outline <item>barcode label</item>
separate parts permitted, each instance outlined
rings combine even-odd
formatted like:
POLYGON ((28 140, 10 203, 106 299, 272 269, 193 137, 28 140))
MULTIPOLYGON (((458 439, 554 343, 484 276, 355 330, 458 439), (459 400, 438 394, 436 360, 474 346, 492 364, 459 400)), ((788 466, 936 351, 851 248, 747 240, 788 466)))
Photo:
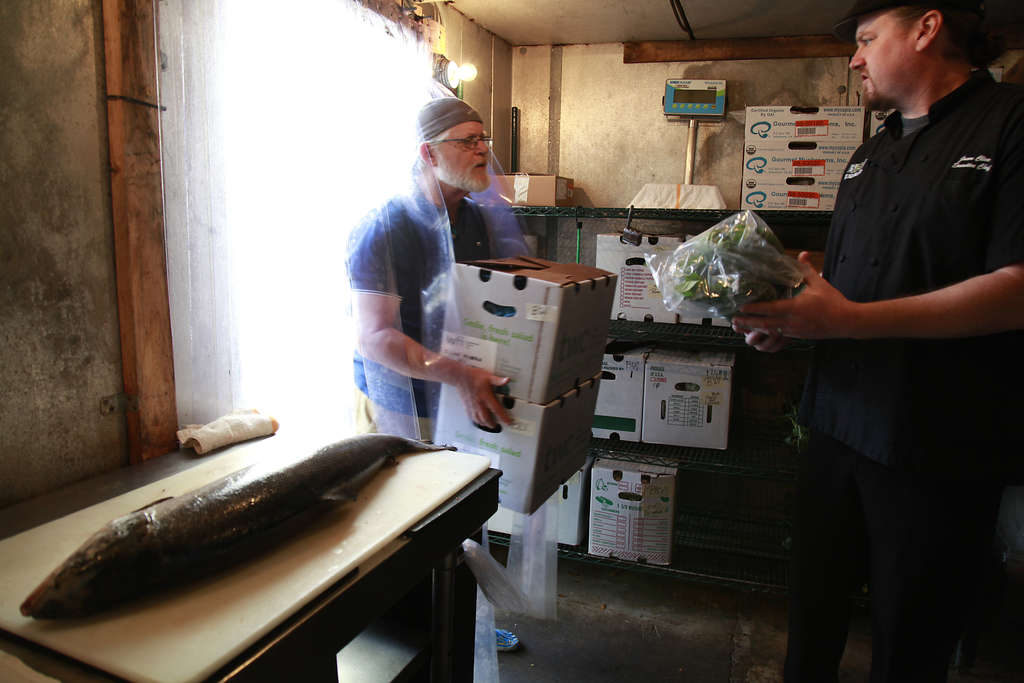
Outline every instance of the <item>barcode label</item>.
POLYGON ((827 136, 828 132, 829 124, 828 120, 809 120, 805 121, 798 121, 794 123, 795 135, 799 137, 806 136, 827 136))
POLYGON ((814 175, 825 176, 826 161, 822 160, 794 160, 792 166, 792 171, 793 175, 814 175))
POLYGON ((792 207, 807 208, 817 208, 820 204, 820 194, 812 192, 804 192, 792 191, 787 194, 788 200, 788 206, 792 207))

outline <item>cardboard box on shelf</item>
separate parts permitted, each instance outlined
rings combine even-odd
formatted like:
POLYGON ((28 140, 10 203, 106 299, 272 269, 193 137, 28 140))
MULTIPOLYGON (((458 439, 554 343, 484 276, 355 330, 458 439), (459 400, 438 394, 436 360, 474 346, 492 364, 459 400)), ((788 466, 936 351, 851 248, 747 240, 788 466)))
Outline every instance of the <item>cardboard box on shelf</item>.
POLYGON ((719 317, 709 318, 703 318, 684 316, 679 316, 679 322, 682 323, 705 326, 726 327, 731 327, 731 323, 728 319, 719 317))
POLYGON ((677 315, 665 308, 660 291, 655 284, 651 271, 645 260, 645 251, 672 251, 683 242, 681 236, 659 235, 643 235, 641 247, 621 242, 620 233, 598 234, 596 238, 596 267, 618 275, 611 313, 613 319, 640 321, 673 323, 677 322, 677 315))
POLYGON ((671 563, 676 494, 676 468, 608 459, 598 459, 594 464, 591 475, 590 517, 588 551, 592 555, 644 562, 655 565, 667 565, 671 563))
POLYGON ((745 178, 741 190, 741 207, 745 209, 755 209, 816 210, 825 211, 833 209, 841 177, 833 179, 823 178, 797 177, 779 178, 769 177, 761 179, 745 178))
POLYGON ((592 433, 595 437, 635 442, 639 442, 641 435, 643 390, 644 386, 644 369, 646 358, 650 351, 649 347, 613 342, 606 347, 602 363, 601 382, 593 422, 592 433))
POLYGON ((659 350, 649 354, 645 367, 645 380, 643 406, 642 442, 720 449, 727 449, 732 396, 732 386, 735 355, 731 352, 707 351, 659 350))
POLYGON ((539 206, 574 206, 574 183, 572 178, 543 174, 516 174, 495 176, 499 194, 511 204, 516 205, 539 206))
POLYGON ((744 179, 771 176, 784 178, 788 177, 805 176, 836 179, 841 177, 850 158, 860 143, 829 144, 798 140, 779 143, 749 143, 744 146, 743 173, 744 179))
POLYGON ((457 391, 447 384, 442 386, 435 435, 435 442, 454 444, 461 450, 489 457, 502 474, 499 483, 499 501, 501 505, 516 512, 531 514, 585 463, 591 438, 590 429, 598 392, 599 373, 583 382, 579 387, 546 404, 534 404, 525 400, 503 397, 503 403, 515 422, 511 425, 501 424, 495 429, 478 426, 468 416, 457 391))
POLYGON ((512 258, 456 264, 457 321, 446 331, 441 353, 510 378, 507 388, 510 395, 537 404, 546 404, 599 372, 610 323, 610 313, 617 276, 606 271, 577 264, 562 264, 535 258, 512 258))
POLYGON ((788 141, 793 139, 859 143, 863 140, 864 124, 864 108, 836 106, 808 107, 774 106, 748 106, 745 110, 745 144, 769 141, 788 141))
MULTIPOLYGON (((561 485, 552 497, 557 503, 557 543, 569 545, 580 545, 585 541, 589 521, 588 508, 591 468, 595 459, 589 455, 584 466, 561 485)), ((512 534, 521 534, 527 517, 500 505, 494 515, 487 521, 488 530, 512 534)))

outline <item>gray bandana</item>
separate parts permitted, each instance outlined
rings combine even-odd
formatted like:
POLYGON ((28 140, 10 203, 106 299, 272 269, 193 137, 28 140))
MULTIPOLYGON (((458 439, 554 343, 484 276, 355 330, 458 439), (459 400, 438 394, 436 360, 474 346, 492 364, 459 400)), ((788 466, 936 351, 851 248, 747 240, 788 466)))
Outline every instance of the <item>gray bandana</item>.
POLYGON ((453 127, 466 122, 473 121, 482 123, 482 119, 478 112, 466 103, 454 97, 444 97, 431 100, 424 105, 418 114, 418 130, 421 141, 427 141, 437 138, 445 131, 453 127))

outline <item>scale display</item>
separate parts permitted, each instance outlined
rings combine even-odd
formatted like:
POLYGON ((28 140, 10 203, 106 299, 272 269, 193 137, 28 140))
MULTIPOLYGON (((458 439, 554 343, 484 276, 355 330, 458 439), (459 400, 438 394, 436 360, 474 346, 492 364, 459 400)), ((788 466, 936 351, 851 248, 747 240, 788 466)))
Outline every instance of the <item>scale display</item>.
POLYGON ((663 100, 664 114, 671 116, 694 117, 721 117, 725 115, 725 94, 726 80, 671 79, 666 81, 665 94, 663 100))

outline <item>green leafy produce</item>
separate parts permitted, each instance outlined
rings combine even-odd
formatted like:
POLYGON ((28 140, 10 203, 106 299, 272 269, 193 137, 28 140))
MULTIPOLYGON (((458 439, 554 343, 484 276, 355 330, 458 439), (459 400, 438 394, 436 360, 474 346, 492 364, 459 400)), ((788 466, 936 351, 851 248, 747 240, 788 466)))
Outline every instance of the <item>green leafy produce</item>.
POLYGON ((766 301, 792 296, 802 280, 802 274, 795 259, 785 254, 782 244, 764 221, 752 211, 740 211, 686 242, 669 253, 647 253, 646 258, 667 309, 688 317, 732 317, 744 303, 766 301))

